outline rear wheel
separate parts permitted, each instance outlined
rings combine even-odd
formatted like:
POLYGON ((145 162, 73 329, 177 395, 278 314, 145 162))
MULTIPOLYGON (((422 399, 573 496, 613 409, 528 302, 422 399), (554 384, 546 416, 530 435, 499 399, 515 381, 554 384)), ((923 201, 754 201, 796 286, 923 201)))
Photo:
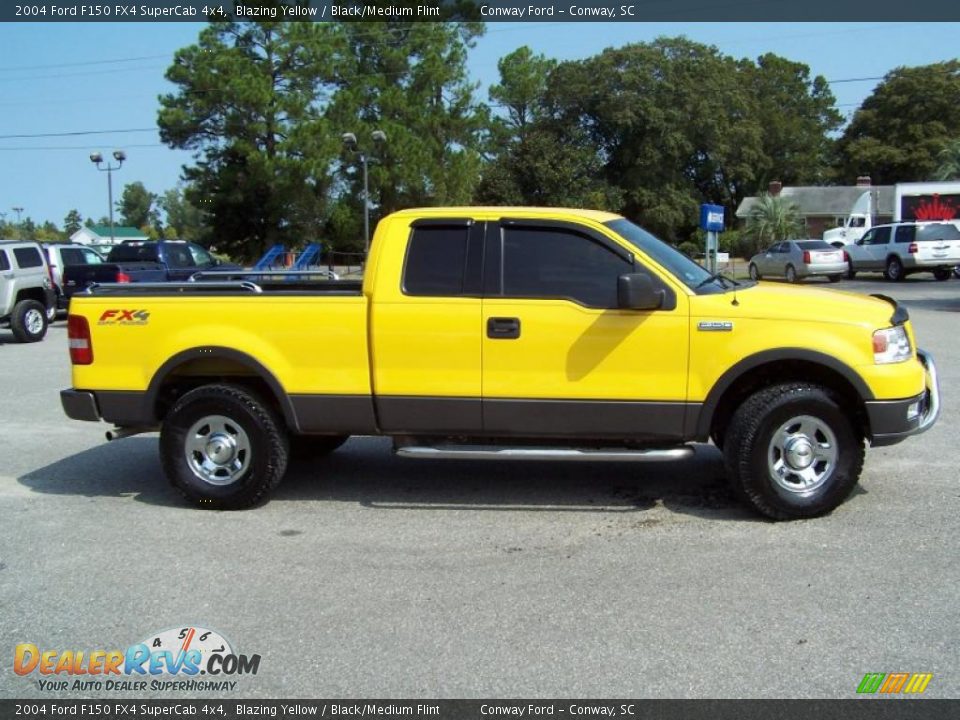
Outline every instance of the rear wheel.
POLYGON ((864 459, 863 440, 836 400, 822 387, 804 383, 790 383, 773 386, 759 391, 746 400, 733 415, 724 443, 725 461, 736 491, 761 513, 774 519, 791 519, 819 516, 831 511, 847 498, 858 480, 864 459))
POLYGON ((904 273, 902 263, 898 257, 893 256, 888 259, 886 266, 884 275, 887 280, 897 282, 904 280, 904 273))
POLYGON ((11 329, 17 341, 25 343, 41 341, 47 332, 48 323, 45 306, 37 300, 22 300, 15 305, 10 320, 11 329))
POLYGON ((787 265, 785 271, 785 278, 787 282, 792 283, 797 283, 797 276, 795 268, 791 265, 787 265))
POLYGON ((757 281, 761 280, 761 276, 757 267, 753 262, 749 266, 749 275, 752 280, 757 281))
POLYGON ((950 268, 936 268, 933 272, 934 276, 937 281, 943 281, 948 280, 952 276, 952 272, 950 268))
POLYGON ((257 504, 279 483, 285 472, 288 460, 289 440, 281 420, 270 406, 246 389, 230 385, 206 385, 182 395, 164 419, 160 439, 161 460, 168 479, 187 498, 200 507, 215 509, 241 509, 257 504))
POLYGON ((839 282, 842 278, 842 275, 838 274, 836 274, 828 276, 828 278, 831 283, 835 283, 839 282))

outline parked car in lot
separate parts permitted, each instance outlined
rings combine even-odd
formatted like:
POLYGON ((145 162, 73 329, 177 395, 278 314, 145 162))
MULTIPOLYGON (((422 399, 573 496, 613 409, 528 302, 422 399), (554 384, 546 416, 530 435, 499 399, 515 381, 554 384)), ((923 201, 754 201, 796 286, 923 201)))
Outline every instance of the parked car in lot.
POLYGON ((849 258, 847 272, 848 278, 853 278, 859 271, 882 271, 888 281, 900 281, 910 274, 921 272, 931 272, 937 280, 943 281, 951 278, 952 270, 960 261, 960 229, 952 222, 906 222, 879 225, 872 228, 853 244, 845 247, 849 258))
POLYGON ((48 308, 55 308, 55 299, 49 267, 37 242, 3 241, 0 245, 0 322, 9 325, 18 342, 37 342, 45 336, 48 324, 48 308))
POLYGON ((68 299, 63 289, 63 273, 65 268, 75 265, 96 265, 104 262, 104 257, 95 250, 85 245, 69 243, 47 243, 43 247, 50 268, 53 285, 56 296, 56 302, 52 309, 52 316, 48 316, 48 320, 53 320, 57 310, 66 310, 68 305, 68 299))
POLYGON ((128 241, 112 247, 104 263, 76 265, 65 269, 63 285, 67 299, 95 283, 173 282, 186 280, 196 272, 208 270, 241 270, 239 266, 222 262, 214 257, 204 248, 197 244, 183 241, 163 240, 150 242, 128 241))
POLYGON ((291 445, 331 453, 352 434, 389 436, 402 457, 512 460, 663 461, 691 456, 690 442, 712 440, 723 452, 736 493, 767 516, 784 519, 828 513, 852 492, 862 469, 865 439, 875 446, 894 444, 933 425, 940 406, 935 364, 918 348, 906 309, 885 298, 732 280, 711 273, 620 215, 588 210, 458 207, 400 211, 379 222, 363 282, 293 280, 254 270, 232 281, 102 286, 73 298, 68 324, 73 387, 60 393, 64 410, 71 419, 112 421, 117 437, 159 429, 161 462, 172 484, 201 508, 242 508, 261 502, 284 476, 291 445))
POLYGON ((807 239, 785 241, 774 245, 751 258, 749 262, 749 271, 751 279, 756 280, 766 277, 782 278, 791 283, 813 276, 827 276, 831 282, 839 282, 847 268, 847 262, 844 250, 838 249, 821 240, 807 239))

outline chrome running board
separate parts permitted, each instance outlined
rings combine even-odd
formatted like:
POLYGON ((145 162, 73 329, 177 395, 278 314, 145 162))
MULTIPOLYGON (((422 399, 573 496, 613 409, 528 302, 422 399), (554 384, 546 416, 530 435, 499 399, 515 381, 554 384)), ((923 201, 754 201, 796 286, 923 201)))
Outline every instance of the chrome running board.
POLYGON ((650 462, 679 460, 693 456, 693 447, 685 446, 664 449, 634 450, 627 449, 605 448, 591 449, 587 448, 511 447, 466 445, 462 446, 448 445, 434 447, 412 446, 398 446, 394 452, 401 457, 423 459, 511 460, 554 460, 600 462, 650 462))

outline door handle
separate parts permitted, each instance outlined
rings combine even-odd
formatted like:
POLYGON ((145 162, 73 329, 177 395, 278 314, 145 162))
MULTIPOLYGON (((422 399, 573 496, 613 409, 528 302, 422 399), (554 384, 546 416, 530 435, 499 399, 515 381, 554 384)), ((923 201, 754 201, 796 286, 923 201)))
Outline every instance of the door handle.
POLYGON ((487 337, 493 339, 516 339, 520 337, 521 323, 519 318, 489 317, 487 323, 487 337))

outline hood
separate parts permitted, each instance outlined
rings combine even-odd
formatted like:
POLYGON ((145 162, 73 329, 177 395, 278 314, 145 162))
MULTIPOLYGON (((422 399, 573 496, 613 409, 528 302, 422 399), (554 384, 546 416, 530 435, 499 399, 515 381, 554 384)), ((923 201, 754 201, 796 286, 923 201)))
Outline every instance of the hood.
MULTIPOLYGON (((777 283, 761 282, 753 286, 736 289, 737 306, 733 305, 734 293, 731 289, 722 294, 697 296, 691 300, 691 314, 695 317, 711 317, 721 314, 726 317, 774 320, 814 321, 827 323, 860 325, 872 329, 880 329, 895 324, 894 314, 898 309, 894 301, 845 291, 825 290, 777 283)), ((905 320, 905 311, 901 309, 898 314, 897 321, 905 320)))

